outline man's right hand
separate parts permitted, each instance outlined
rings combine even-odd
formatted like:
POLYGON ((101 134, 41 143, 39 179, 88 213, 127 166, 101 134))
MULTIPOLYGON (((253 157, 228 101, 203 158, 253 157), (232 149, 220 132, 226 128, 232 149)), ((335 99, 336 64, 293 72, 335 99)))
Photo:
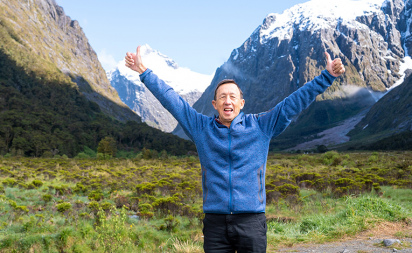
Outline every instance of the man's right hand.
POLYGON ((147 68, 143 65, 140 53, 140 46, 138 46, 136 50, 136 53, 133 53, 127 52, 125 58, 125 63, 126 67, 130 68, 130 69, 135 71, 139 73, 140 74, 142 74, 147 68))

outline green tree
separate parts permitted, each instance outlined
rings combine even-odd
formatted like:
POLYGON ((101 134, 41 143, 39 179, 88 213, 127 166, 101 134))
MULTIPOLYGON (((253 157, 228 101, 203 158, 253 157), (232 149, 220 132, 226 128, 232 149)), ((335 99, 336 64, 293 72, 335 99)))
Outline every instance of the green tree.
POLYGON ((104 156, 105 157, 114 157, 117 151, 117 147, 115 139, 112 137, 108 136, 104 138, 99 142, 97 150, 98 153, 102 153, 104 156))

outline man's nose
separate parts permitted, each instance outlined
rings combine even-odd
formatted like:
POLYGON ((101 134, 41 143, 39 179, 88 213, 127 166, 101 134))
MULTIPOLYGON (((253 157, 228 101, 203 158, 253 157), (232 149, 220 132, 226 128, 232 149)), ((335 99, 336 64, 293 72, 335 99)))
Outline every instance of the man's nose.
POLYGON ((228 95, 225 99, 224 103, 227 104, 231 104, 231 100, 229 96, 228 95))

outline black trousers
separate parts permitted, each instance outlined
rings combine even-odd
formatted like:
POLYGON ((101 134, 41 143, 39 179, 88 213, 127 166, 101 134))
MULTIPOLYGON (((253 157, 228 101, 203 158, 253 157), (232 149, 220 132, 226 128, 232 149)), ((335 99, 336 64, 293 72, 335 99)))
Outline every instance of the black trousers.
POLYGON ((267 245, 267 236, 266 234, 267 230, 265 213, 259 213, 257 214, 231 214, 227 215, 223 214, 205 214, 203 231, 204 237, 204 249, 206 253, 233 253, 237 251, 237 253, 265 253, 267 245))

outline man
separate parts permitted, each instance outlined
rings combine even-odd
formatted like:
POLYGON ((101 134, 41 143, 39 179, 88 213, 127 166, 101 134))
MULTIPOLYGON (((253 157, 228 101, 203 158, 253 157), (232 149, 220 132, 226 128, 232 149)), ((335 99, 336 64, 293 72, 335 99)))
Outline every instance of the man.
POLYGON ((175 117, 189 137, 196 145, 202 169, 203 203, 203 210, 205 214, 203 233, 204 233, 204 252, 266 252, 267 239, 266 235, 267 231, 265 213, 266 200, 265 187, 265 172, 269 146, 271 138, 280 134, 289 124, 292 118, 303 110, 332 84, 335 78, 344 73, 345 69, 340 59, 331 60, 329 54, 325 52, 327 63, 326 69, 317 77, 303 86, 270 110, 264 113, 244 115, 241 111, 245 103, 241 90, 234 80, 224 80, 217 85, 212 103, 218 113, 217 117, 209 117, 198 113, 170 87, 161 80, 149 69, 144 66, 140 54, 140 45, 134 53, 127 52, 125 59, 126 66, 140 74, 140 79, 169 112, 175 117))

